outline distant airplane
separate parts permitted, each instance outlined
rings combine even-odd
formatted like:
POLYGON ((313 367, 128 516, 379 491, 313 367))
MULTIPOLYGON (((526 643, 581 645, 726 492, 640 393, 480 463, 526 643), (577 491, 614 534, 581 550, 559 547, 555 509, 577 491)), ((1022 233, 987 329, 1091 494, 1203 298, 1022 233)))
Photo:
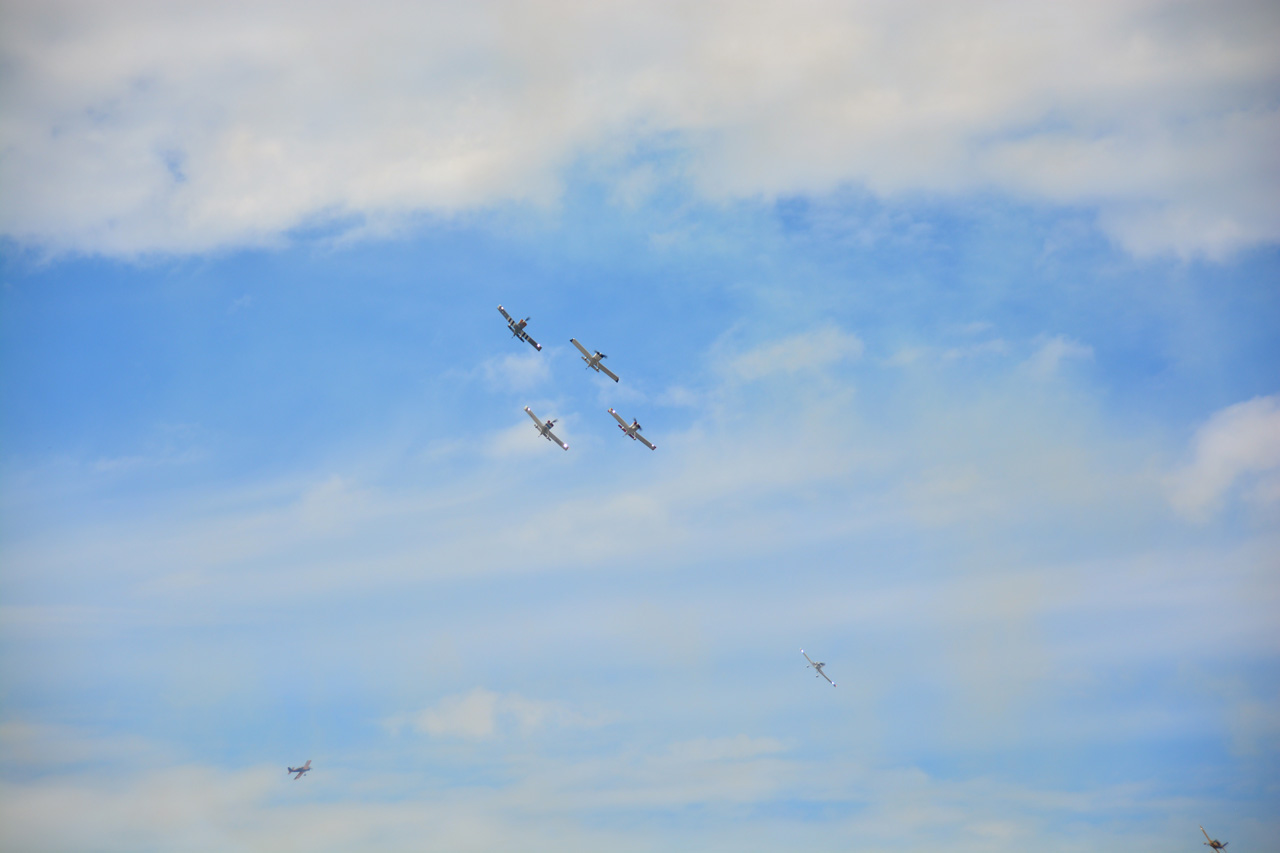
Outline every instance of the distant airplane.
POLYGON ((607 410, 617 421, 620 429, 631 438, 639 441, 652 450, 656 450, 656 446, 639 433, 643 427, 635 420, 629 425, 618 415, 614 409, 610 408, 607 410))
POLYGON ((1207 840, 1204 843, 1205 846, 1209 846, 1214 850, 1221 850, 1228 846, 1229 842, 1220 842, 1217 840, 1210 838, 1202 825, 1200 827, 1207 840))
POLYGON ((526 324, 532 318, 527 317, 523 320, 516 322, 501 304, 498 309, 507 321, 509 329, 514 336, 531 344, 538 352, 543 348, 535 340, 524 331, 526 324))
POLYGON ((563 450, 568 450, 569 446, 558 438, 551 430, 552 426, 557 422, 554 420, 549 420, 543 423, 535 413, 527 406, 523 409, 534 421, 538 428, 542 436, 562 447, 563 450))
POLYGON ((804 655, 810 666, 816 670, 817 674, 815 677, 820 676, 825 679, 834 687, 837 684, 828 677, 823 670, 825 663, 823 662, 816 662, 811 659, 803 649, 801 649, 802 655, 804 655))
POLYGON ((293 776, 295 780, 299 779, 306 773, 310 771, 311 767, 311 760, 309 759, 305 764, 300 767, 288 767, 286 772, 297 775, 293 776))
POLYGON ((587 363, 587 367, 597 371, 602 372, 618 383, 619 377, 601 363, 607 356, 597 350, 593 354, 589 354, 585 347, 576 339, 571 338, 571 343, 582 353, 582 360, 587 363))

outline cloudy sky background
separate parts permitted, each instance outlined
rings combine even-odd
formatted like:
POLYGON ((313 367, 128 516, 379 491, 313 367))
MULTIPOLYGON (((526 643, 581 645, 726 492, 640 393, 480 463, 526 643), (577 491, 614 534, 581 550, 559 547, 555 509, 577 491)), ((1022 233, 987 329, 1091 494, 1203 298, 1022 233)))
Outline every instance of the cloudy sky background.
POLYGON ((1199 849, 1198 823, 1242 851, 1274 847, 1280 831, 1280 212, 1280 15, 1273 3, 1105 3, 381 3, 4 3, 0 20, 0 847, 23 850, 1094 851, 1199 849), (569 337, 608 353, 620 385, 584 371, 569 337), (530 320, 541 354, 505 335, 497 303, 530 320), (567 454, 538 438, 522 406, 558 419, 567 454), (641 420, 657 452, 624 439, 605 410, 641 420), (802 645, 828 664, 835 690, 804 669, 802 645), (283 768, 311 758, 316 770, 295 784, 283 768))

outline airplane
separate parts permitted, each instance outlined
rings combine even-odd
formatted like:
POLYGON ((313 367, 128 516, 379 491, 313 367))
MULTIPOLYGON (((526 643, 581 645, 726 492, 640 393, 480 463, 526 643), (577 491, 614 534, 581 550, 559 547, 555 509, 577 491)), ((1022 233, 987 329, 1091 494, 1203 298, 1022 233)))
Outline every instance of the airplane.
POLYGON ((311 770, 311 760, 309 759, 305 764, 300 767, 288 767, 286 772, 296 774, 294 777, 295 780, 300 779, 303 775, 311 770))
POLYGON ((534 421, 542 436, 557 444, 567 451, 569 447, 566 443, 562 442, 551 430, 556 421, 554 419, 546 421, 545 424, 527 406, 523 409, 534 421))
POLYGON ((523 320, 516 322, 501 304, 498 309, 507 321, 510 330, 514 336, 531 344, 536 350, 541 351, 542 347, 530 336, 524 330, 525 326, 531 318, 527 317, 523 320))
POLYGON ((608 357, 597 350, 593 354, 589 354, 580 342, 571 337, 571 342, 582 354, 582 360, 586 363, 587 367, 597 371, 602 372, 618 383, 619 377, 602 364, 602 360, 608 357))
POLYGON ((634 440, 639 441, 652 450, 656 450, 656 446, 639 433, 643 427, 635 420, 629 425, 618 415, 614 409, 610 408, 607 410, 618 422, 619 428, 626 434, 634 440))
POLYGON ((818 676, 825 678, 833 687, 837 684, 828 677, 823 670, 825 663, 821 662, 814 662, 803 649, 801 649, 802 655, 804 655, 810 666, 816 670, 818 676))
POLYGON ((1229 842, 1220 842, 1217 840, 1210 838, 1202 825, 1200 827, 1207 840, 1204 844, 1205 846, 1209 846, 1214 850, 1221 850, 1228 846, 1229 842))

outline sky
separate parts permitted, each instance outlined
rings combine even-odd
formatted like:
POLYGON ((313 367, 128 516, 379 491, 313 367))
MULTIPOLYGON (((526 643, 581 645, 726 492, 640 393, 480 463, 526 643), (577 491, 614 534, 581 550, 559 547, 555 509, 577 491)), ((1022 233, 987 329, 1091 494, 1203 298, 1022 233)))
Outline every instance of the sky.
POLYGON ((173 3, 9 0, 0 14, 0 848, 27 851, 891 851, 1113 851, 1202 849, 1199 825, 1243 853, 1280 845, 1280 52, 1280 8, 1267 2, 773 2, 173 3), (569 338, 606 353, 619 384, 585 369, 569 338), (508 335, 497 304, 528 322, 540 352, 508 335), (620 434, 607 408, 642 423, 654 452, 620 434), (567 453, 540 438, 523 407, 557 423, 567 453), (295 782, 284 769, 311 759, 313 772, 295 782), (803 647, 839 685, 815 679, 803 647))

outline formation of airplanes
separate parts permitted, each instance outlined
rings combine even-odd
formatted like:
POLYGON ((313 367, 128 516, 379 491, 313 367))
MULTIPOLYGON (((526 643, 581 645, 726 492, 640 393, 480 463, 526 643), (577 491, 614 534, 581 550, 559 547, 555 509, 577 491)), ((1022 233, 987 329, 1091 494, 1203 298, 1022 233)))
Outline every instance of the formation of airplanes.
MULTIPOLYGON (((606 375, 616 383, 620 381, 620 377, 602 363, 608 356, 598 350, 590 351, 576 338, 570 338, 570 342, 581 354, 581 360, 585 363, 587 368, 606 375)), ((497 308, 507 322, 508 328, 514 337, 527 342, 540 352, 542 348, 525 330, 530 317, 517 322, 501 304, 497 308)), ((569 446, 553 433, 552 428, 557 421, 553 419, 544 421, 525 405, 524 410, 534 422, 541 436, 560 446, 564 450, 568 450, 569 446)), ((638 421, 634 420, 629 424, 618 415, 614 409, 609 407, 608 411, 617 421, 620 429, 629 437, 642 443, 651 450, 656 450, 656 446, 640 433, 641 427, 638 421)))

